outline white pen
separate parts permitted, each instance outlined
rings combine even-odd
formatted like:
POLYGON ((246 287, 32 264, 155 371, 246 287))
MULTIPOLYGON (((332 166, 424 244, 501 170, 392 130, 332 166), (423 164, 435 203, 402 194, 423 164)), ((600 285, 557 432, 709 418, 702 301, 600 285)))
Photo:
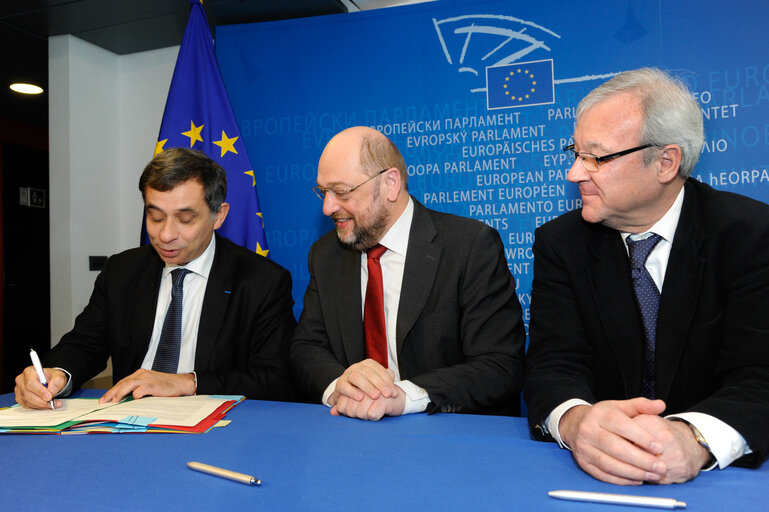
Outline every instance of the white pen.
POLYGON ((247 485, 261 486, 261 480, 253 476, 221 468, 198 462, 191 461, 186 464, 191 469, 246 484, 247 485))
MULTIPOLYGON (((48 384, 39 358, 37 354, 34 349, 30 349, 30 357, 32 361, 33 366, 38 375, 41 384, 47 388, 48 384)), ((53 399, 49 401, 52 410, 55 410, 54 402, 53 399)))
POLYGON ((686 503, 670 498, 647 497, 641 496, 580 491, 562 490, 551 491, 547 494, 554 498, 573 501, 578 501, 596 503, 602 503, 622 505, 669 509, 686 508, 686 503))

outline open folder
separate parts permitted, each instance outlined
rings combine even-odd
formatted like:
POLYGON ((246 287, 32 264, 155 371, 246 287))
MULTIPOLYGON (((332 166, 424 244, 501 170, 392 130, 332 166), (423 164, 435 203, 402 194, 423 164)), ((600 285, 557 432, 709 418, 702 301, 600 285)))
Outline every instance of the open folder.
POLYGON ((135 400, 130 398, 116 404, 100 404, 96 398, 63 399, 61 408, 55 410, 40 410, 26 409, 17 405, 0 411, 0 433, 29 433, 52 434, 99 433, 205 433, 223 419, 227 411, 242 401, 244 396, 197 395, 180 397, 147 397, 135 400))

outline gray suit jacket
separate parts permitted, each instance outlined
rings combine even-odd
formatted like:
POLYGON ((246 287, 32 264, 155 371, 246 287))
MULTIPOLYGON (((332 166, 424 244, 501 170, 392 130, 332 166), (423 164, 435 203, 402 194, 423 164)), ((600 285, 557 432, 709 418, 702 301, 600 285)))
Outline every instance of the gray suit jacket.
MULTIPOLYGON (((525 337, 520 306, 515 293, 515 282, 508 269, 500 237, 495 230, 477 221, 429 210, 414 200, 415 209, 409 240, 398 313, 396 338, 400 375, 427 390, 431 400, 429 411, 518 414, 525 337)), ((295 381, 309 400, 319 402, 326 387, 349 366, 364 359, 365 346, 362 319, 360 269, 361 253, 345 247, 332 230, 312 245, 309 256, 310 281, 304 298, 304 309, 289 352, 295 381)))

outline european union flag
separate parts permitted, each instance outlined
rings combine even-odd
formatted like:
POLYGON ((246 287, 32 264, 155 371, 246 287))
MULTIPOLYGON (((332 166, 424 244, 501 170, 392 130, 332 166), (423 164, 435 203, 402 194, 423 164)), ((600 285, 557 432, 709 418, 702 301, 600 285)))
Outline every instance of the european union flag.
POLYGON ((550 104, 554 103, 553 64, 552 59, 538 61, 520 62, 514 64, 491 67, 486 67, 487 89, 487 109, 493 109, 550 104))
POLYGON ((268 254, 261 209, 259 208, 254 171, 251 165, 223 83, 216 59, 210 29, 200 0, 190 0, 191 8, 190 14, 177 59, 154 155, 173 147, 187 147, 202 151, 217 162, 227 171, 228 189, 226 201, 231 205, 228 215, 219 232, 223 236, 264 256, 268 254))

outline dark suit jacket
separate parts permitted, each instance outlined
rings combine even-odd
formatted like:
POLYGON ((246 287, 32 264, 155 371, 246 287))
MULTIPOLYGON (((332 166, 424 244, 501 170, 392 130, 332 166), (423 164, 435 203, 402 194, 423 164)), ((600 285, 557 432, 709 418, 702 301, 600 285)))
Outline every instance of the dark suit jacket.
MULTIPOLYGON (((769 205, 734 194, 717 191, 690 178, 685 185, 684 201, 661 293, 656 340, 656 395, 667 403, 666 414, 687 411, 702 412, 717 417, 737 430, 747 441, 754 453, 739 460, 740 464, 756 464, 766 457, 769 446, 769 205)), ((556 406, 570 398, 581 398, 591 403, 608 399, 626 399, 640 396, 643 342, 640 315, 634 301, 627 252, 618 231, 582 220, 580 211, 571 212, 541 227, 535 232, 533 284, 527 374, 524 394, 529 410, 529 420, 534 437, 542 437, 538 427, 556 406)))
MULTIPOLYGON (((429 210, 414 200, 414 213, 409 240, 398 313, 396 338, 400 376, 427 390, 431 399, 430 412, 437 411, 513 414, 519 413, 519 393, 522 380, 524 333, 520 306, 515 293, 515 282, 507 266, 500 237, 496 231, 480 222, 429 210)), ((349 366, 364 359, 365 346, 363 329, 360 269, 361 253, 344 247, 332 230, 312 245, 309 256, 310 281, 304 298, 304 308, 291 348, 291 368, 300 387, 311 401, 319 402, 326 387, 349 366)))
MULTIPOLYGON (((205 293, 200 320, 195 358, 199 394, 242 394, 253 399, 290 400, 293 396, 287 364, 288 345, 296 323, 292 312, 291 275, 277 264, 233 243, 217 234, 215 254, 205 293)), ((111 256, 96 281, 89 303, 76 320, 74 328, 43 358, 46 367, 62 367, 71 373, 74 390, 105 368, 108 357, 112 356, 114 383, 139 369, 148 349, 154 322, 160 281, 164 264, 152 247, 148 245, 111 256)))

